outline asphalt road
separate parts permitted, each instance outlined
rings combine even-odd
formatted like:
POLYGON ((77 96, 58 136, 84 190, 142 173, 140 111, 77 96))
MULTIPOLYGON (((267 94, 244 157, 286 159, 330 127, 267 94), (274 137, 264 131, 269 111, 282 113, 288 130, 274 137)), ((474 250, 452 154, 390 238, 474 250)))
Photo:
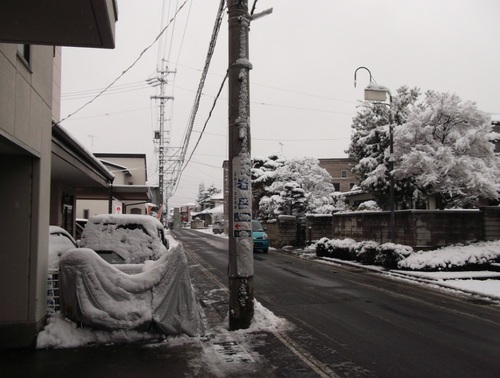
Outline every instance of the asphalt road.
MULTIPOLYGON (((460 295, 408 281, 390 278, 358 268, 327 265, 271 251, 267 254, 254 254, 254 270, 255 298, 276 315, 285 318, 294 324, 294 329, 276 336, 328 375, 347 377, 498 377, 500 373, 500 306, 466 295, 460 295)), ((182 228, 173 233, 183 244, 189 257, 201 265, 218 282, 227 286, 227 239, 182 228)))

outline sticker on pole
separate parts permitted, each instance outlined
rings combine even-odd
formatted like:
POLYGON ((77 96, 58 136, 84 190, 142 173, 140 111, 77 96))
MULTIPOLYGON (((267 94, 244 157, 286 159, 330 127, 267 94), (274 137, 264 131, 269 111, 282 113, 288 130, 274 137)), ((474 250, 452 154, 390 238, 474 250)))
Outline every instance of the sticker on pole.
POLYGON ((251 183, 251 161, 249 153, 241 153, 232 159, 232 198, 233 198, 231 206, 233 215, 231 220, 232 222, 232 228, 231 233, 234 238, 235 244, 235 255, 236 260, 232 274, 246 277, 253 276, 253 249, 252 226, 252 206, 251 183))

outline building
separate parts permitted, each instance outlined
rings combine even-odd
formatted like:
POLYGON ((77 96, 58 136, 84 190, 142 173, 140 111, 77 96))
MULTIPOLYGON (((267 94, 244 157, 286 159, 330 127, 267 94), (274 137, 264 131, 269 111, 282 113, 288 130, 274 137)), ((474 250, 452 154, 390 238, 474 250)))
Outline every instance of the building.
MULTIPOLYGON (((49 223, 53 218, 51 211, 56 212, 62 225, 64 211, 68 210, 64 203, 51 203, 51 176, 53 136, 53 124, 59 120, 60 76, 60 48, 55 46, 114 48, 114 30, 117 19, 117 9, 114 0, 71 0, 50 3, 22 0, 0 3, 0 121, 0 169, 2 173, 2 183, 0 191, 1 216, 0 243, 0 296, 2 303, 0 314, 0 349, 33 346, 36 340, 36 334, 46 323, 46 301, 49 223)), ((93 177, 99 180, 107 180, 104 170, 93 177)), ((94 162, 87 161, 89 170, 95 170, 94 162)), ((67 154, 70 160, 75 158, 75 154, 67 154)), ((56 139, 61 136, 56 128, 56 139)))
POLYGON ((346 158, 327 158, 323 159, 318 159, 320 167, 325 169, 329 173, 332 178, 332 183, 334 186, 336 191, 341 192, 349 192, 353 187, 359 183, 357 176, 351 172, 352 167, 356 165, 356 161, 352 159, 346 158))
POLYGON ((95 153, 94 155, 101 163, 105 167, 113 174, 114 178, 109 194, 111 200, 107 197, 96 198, 92 193, 82 193, 78 197, 76 207, 76 217, 88 219, 92 215, 107 213, 140 214, 146 214, 146 203, 153 203, 160 207, 159 191, 159 187, 150 187, 146 184, 147 180, 147 167, 145 154, 115 153, 95 153))
POLYGON ((197 218, 203 221, 206 226, 210 225, 217 221, 222 223, 224 220, 224 193, 219 193, 215 194, 201 203, 200 204, 200 212, 192 212, 192 218, 196 219, 197 218))

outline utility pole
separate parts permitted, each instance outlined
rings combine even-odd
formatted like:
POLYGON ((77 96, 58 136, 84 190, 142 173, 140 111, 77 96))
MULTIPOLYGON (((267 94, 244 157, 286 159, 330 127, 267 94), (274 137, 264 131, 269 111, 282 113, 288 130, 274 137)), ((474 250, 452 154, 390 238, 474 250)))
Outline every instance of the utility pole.
POLYGON ((228 108, 229 126, 229 153, 228 157, 229 167, 229 263, 228 268, 229 290, 229 330, 245 329, 250 326, 254 313, 254 280, 252 224, 251 165, 249 87, 249 72, 252 67, 248 59, 248 36, 250 20, 247 0, 228 0, 229 33, 228 72, 229 100, 228 108))
POLYGON ((165 221, 163 218, 163 212, 168 210, 167 206, 168 196, 167 189, 165 185, 165 157, 168 152, 167 150, 170 142, 170 134, 167 130, 167 134, 165 137, 165 105, 168 100, 173 100, 174 97, 165 95, 165 87, 167 84, 167 75, 170 73, 174 73, 177 71, 169 71, 165 65, 158 72, 158 76, 147 80, 147 83, 155 87, 160 86, 160 96, 150 96, 151 99, 160 100, 160 106, 159 131, 155 131, 154 139, 158 141, 159 147, 158 156, 159 164, 159 191, 160 196, 159 201, 160 209, 162 212, 161 220, 165 225, 165 221), (167 146, 165 146, 165 142, 167 142, 167 146))

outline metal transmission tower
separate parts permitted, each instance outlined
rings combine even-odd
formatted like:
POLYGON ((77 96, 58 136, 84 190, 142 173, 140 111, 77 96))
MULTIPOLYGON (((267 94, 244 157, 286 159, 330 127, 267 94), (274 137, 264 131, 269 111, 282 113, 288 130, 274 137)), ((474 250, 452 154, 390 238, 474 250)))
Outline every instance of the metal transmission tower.
MULTIPOLYGON (((170 128, 165 126, 165 105, 168 100, 174 100, 174 97, 165 95, 165 87, 167 84, 167 76, 171 73, 176 73, 176 71, 170 71, 166 65, 164 64, 161 70, 157 70, 157 76, 147 80, 148 84, 154 87, 160 87, 160 95, 150 96, 151 99, 159 100, 160 109, 159 124, 159 130, 155 130, 154 135, 154 139, 155 143, 158 143, 158 150, 159 190, 160 194, 159 203, 163 212, 167 210, 168 192, 168 184, 164 177, 168 175, 168 168, 165 170, 166 159, 169 153, 170 141, 170 128)), ((162 220, 164 220, 162 214, 162 220)))

